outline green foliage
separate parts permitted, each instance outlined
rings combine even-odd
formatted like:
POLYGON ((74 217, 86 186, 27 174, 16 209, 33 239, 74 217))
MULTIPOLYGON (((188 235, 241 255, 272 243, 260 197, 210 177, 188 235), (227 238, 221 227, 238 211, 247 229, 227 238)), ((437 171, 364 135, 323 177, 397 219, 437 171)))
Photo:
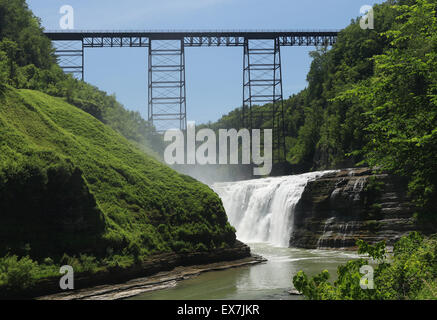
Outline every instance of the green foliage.
POLYGON ((395 244, 392 256, 388 257, 384 242, 370 245, 360 240, 356 243, 359 247, 359 254, 366 254, 371 260, 363 258, 349 261, 344 265, 339 266, 337 272, 338 278, 333 284, 328 281, 330 276, 326 270, 314 277, 310 278, 301 270, 293 278, 293 283, 297 290, 303 294, 307 299, 318 300, 376 300, 389 299, 393 300, 414 299, 437 299, 436 291, 437 271, 437 240, 436 236, 426 239, 418 233, 414 232, 407 236, 403 237, 395 244), (360 268, 365 265, 374 265, 374 289, 362 289, 360 284, 364 275, 360 273, 360 268))
POLYGON ((5 102, 0 109, 0 132, 2 139, 0 147, 0 232, 3 239, 0 249, 4 255, 9 249, 25 254, 21 248, 27 243, 31 244, 31 255, 42 258, 66 253, 72 256, 87 252, 104 257, 110 247, 113 254, 144 257, 154 253, 169 251, 194 251, 200 242, 209 250, 218 247, 224 242, 231 246, 235 240, 235 231, 229 224, 220 199, 211 189, 191 178, 179 174, 150 157, 132 143, 88 114, 68 104, 62 98, 54 98, 39 92, 28 90, 7 89, 4 96, 5 102), (20 225, 20 230, 10 229, 11 225, 20 225))
POLYGON ((36 279, 35 270, 37 268, 38 264, 30 259, 28 256, 23 257, 19 259, 16 255, 8 255, 0 259, 0 287, 6 287, 7 290, 16 291, 28 289, 32 287, 35 283, 36 279))
POLYGON ((2 85, 9 84, 17 84, 17 71, 18 67, 15 59, 17 58, 18 47, 16 43, 6 38, 0 42, 0 50, 3 59, 2 66, 2 79, 3 77, 2 85))
MULTIPOLYGON (((358 99, 342 99, 339 95, 353 85, 373 75, 374 63, 371 57, 382 53, 389 46, 389 41, 381 33, 388 31, 395 21, 397 13, 390 3, 386 3, 374 6, 375 20, 375 30, 361 30, 358 18, 352 21, 351 25, 340 32, 337 42, 330 50, 322 46, 310 54, 313 60, 307 77, 308 85, 306 89, 284 101, 285 117, 284 123, 286 139, 287 159, 292 165, 295 172, 352 166, 363 160, 363 155, 353 151, 361 150, 368 140, 364 129, 368 123, 361 115, 368 110, 358 99)), ((215 128, 237 128, 241 109, 237 109, 209 126, 215 128)), ((266 116, 263 121, 256 119, 254 124, 255 128, 272 128, 271 120, 266 116)), ((271 110, 271 105, 253 107, 256 113, 263 112, 268 115, 271 110)))
POLYGON ((424 215, 434 215, 437 202, 437 138, 437 24, 435 0, 417 0, 414 4, 394 6, 397 17, 391 29, 381 35, 389 41, 390 46, 381 54, 373 57, 375 67, 373 76, 356 84, 341 95, 344 100, 356 100, 366 108, 366 130, 369 138, 363 152, 368 163, 396 173, 409 178, 409 189, 424 215))
MULTIPOLYGON (((407 178, 410 194, 420 208, 419 221, 435 233, 437 197, 437 45, 436 0, 392 0, 374 6, 375 30, 361 30, 358 18, 339 33, 337 42, 329 51, 323 47, 310 54, 313 59, 307 78, 309 87, 284 102, 287 158, 296 173, 310 170, 339 168, 360 165, 370 165, 407 178)), ((209 126, 214 127, 231 128, 239 119, 241 109, 237 109, 209 126)), ((264 128, 271 126, 271 120, 256 121, 255 127, 264 128)), ((270 105, 254 107, 255 112, 267 112, 270 105)), ((379 208, 369 208, 370 215, 377 216, 379 208)), ((376 189, 368 192, 369 200, 377 194, 376 189)))
POLYGON ((40 26, 40 22, 29 9, 25 0, 0 0, 0 40, 7 38, 12 39, 16 42, 18 50, 13 58, 9 57, 20 66, 24 66, 32 64, 41 69, 49 69, 56 60, 54 56, 51 41, 47 38, 41 35, 43 30, 40 26))
POLYGON ((127 255, 120 255, 114 254, 116 255, 111 255, 103 260, 103 264, 109 268, 110 269, 125 269, 135 264, 135 259, 133 256, 127 255))
MULTIPOLYGON (((378 293, 386 299, 413 299, 424 298, 424 290, 429 289, 429 284, 435 283, 437 276, 437 239, 434 237, 430 239, 425 239, 417 233, 413 233, 408 237, 404 237, 397 242, 394 248, 394 258, 389 267, 382 270, 381 271, 376 282, 375 282, 378 293)), ((437 295, 429 295, 425 298, 432 299, 437 299, 437 295)))
POLYGON ((180 253, 209 250, 233 245, 235 241, 235 229, 230 226, 221 202, 215 193, 206 186, 187 176, 180 175, 144 153, 135 143, 129 141, 97 119, 67 103, 61 98, 54 98, 40 92, 6 87, 0 110, 0 236, 3 240, 0 244, 0 254, 5 255, 0 270, 0 293, 16 292, 27 289, 40 279, 59 276, 59 266, 65 264, 72 265, 76 273, 92 274, 104 270, 125 269, 145 259, 152 254, 172 251, 180 253))
POLYGON ((0 0, 0 239, 0 255, 4 255, 0 272, 0 290, 23 290, 32 285, 34 280, 59 275, 59 264, 70 264, 78 273, 94 273, 104 269, 127 268, 155 253, 174 251, 178 252, 207 251, 222 246, 232 246, 235 241, 235 231, 229 224, 221 201, 213 191, 192 178, 178 174, 155 159, 163 153, 163 141, 150 123, 141 118, 139 113, 126 110, 115 98, 86 83, 65 74, 57 64, 51 42, 43 34, 39 21, 28 8, 24 0, 0 0))
MULTIPOLYGON (((0 158, 2 162, 0 166, 0 208, 1 216, 0 233, 5 239, 0 245, 1 254, 11 249, 14 253, 27 254, 26 243, 32 243, 33 255, 40 256, 47 254, 61 253, 65 250, 84 250, 90 247, 90 243, 95 243, 104 230, 104 225, 102 213, 96 206, 96 201, 82 176, 82 171, 52 152, 37 152, 28 149, 21 145, 21 151, 29 152, 28 157, 20 157, 11 162, 11 150, 7 150, 0 158), (82 220, 81 224, 75 226, 70 224, 82 220), (11 226, 20 226, 12 229, 11 226), (32 220, 26 222, 27 218, 32 220)), ((8 145, 8 133, 1 136, 6 140, 2 142, 8 145)), ((7 148, 0 147, 2 151, 7 148)), ((20 152, 14 152, 16 156, 20 152)))
POLYGON ((78 273, 95 273, 100 270, 103 268, 99 268, 99 263, 96 258, 96 257, 89 255, 85 254, 81 254, 78 256, 72 256, 72 257, 67 254, 64 254, 60 260, 61 265, 68 265, 72 267, 73 267, 74 271, 78 273))
POLYGON ((9 61, 7 56, 5 52, 4 51, 0 51, 0 92, 3 91, 9 79, 9 61))
POLYGON ((314 300, 331 300, 335 298, 333 291, 328 282, 327 282, 330 276, 328 271, 324 270, 319 274, 310 279, 308 277, 303 271, 300 271, 294 276, 293 281, 295 288, 306 297, 309 297, 314 300))
POLYGON ((140 113, 126 110, 121 104, 117 102, 114 96, 110 96, 95 87, 75 79, 70 75, 66 75, 57 64, 52 45, 50 40, 44 36, 39 20, 32 14, 24 0, 0 0, 0 94, 6 84, 19 88, 38 90, 54 96, 65 98, 68 102, 84 110, 122 134, 128 139, 136 142, 142 149, 158 158, 162 155, 164 145, 162 139, 155 131, 154 127, 149 123, 141 118, 140 113))
POLYGON ((387 254, 386 250, 385 241, 382 241, 377 243, 373 245, 371 245, 367 243, 362 240, 357 240, 358 252, 358 254, 368 254, 370 258, 381 263, 386 259, 387 254))

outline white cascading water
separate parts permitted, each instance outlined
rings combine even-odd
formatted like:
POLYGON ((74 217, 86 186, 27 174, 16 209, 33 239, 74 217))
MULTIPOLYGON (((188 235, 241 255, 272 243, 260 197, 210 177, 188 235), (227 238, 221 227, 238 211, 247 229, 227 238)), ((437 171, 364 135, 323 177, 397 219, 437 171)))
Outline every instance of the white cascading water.
POLYGON ((237 238, 242 241, 250 243, 259 242, 269 243, 275 246, 282 247, 288 247, 292 230, 294 209, 300 198, 308 181, 312 180, 332 171, 321 171, 295 175, 251 180, 225 183, 217 183, 212 186, 213 190, 221 197, 230 222, 237 229, 237 238))

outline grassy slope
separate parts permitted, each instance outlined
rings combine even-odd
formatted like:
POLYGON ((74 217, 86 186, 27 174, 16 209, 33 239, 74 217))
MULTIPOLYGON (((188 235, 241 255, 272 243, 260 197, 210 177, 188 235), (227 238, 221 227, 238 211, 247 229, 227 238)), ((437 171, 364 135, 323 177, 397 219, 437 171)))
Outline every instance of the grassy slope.
MULTIPOLYGON (((235 239, 234 230, 229 224, 220 199, 206 186, 187 176, 181 175, 148 156, 123 137, 88 114, 60 99, 36 91, 7 89, 0 100, 0 194, 4 193, 0 215, 0 225, 5 226, 5 222, 16 223, 0 229, 0 237, 5 238, 5 229, 21 231, 25 238, 18 243, 4 239, 0 250, 22 246, 27 239, 37 255, 62 254, 62 252, 44 252, 44 245, 49 248, 54 239, 69 239, 70 245, 66 244, 61 248, 69 253, 81 252, 84 247, 93 248, 94 253, 112 251, 139 256, 164 251, 191 251, 233 244, 235 239), (56 235, 56 227, 49 229, 50 235, 25 236, 27 230, 35 230, 30 226, 44 223, 48 212, 53 212, 61 221, 63 215, 74 224, 87 220, 82 227, 64 229, 70 232, 69 236, 56 235), (65 175, 75 186, 82 198, 72 195, 65 201, 63 194, 55 196, 56 207, 49 201, 42 202, 38 197, 50 198, 50 190, 55 193, 60 185, 68 190, 68 183, 61 182, 65 175), (34 168, 45 169, 38 174, 37 192, 11 193, 13 181, 27 181, 34 183, 34 168), (82 216, 70 219, 67 213, 77 206, 81 207, 82 216), (85 234, 92 237, 87 240, 79 240, 85 234), (40 243, 33 241, 42 238, 47 240, 40 243), (40 212, 40 216, 34 217, 33 212, 40 212), (61 181, 50 185, 52 179, 61 181), (52 167, 65 169, 51 171, 52 167), (19 216, 25 220, 13 220, 19 216), (82 205, 84 198, 87 205, 82 205)), ((53 250, 60 250, 58 246, 53 246, 53 250)))

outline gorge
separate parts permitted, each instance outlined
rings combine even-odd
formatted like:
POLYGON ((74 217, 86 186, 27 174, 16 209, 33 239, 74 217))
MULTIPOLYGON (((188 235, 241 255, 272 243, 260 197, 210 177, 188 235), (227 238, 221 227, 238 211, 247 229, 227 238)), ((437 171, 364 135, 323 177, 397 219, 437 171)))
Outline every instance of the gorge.
POLYGON ((359 168, 314 172, 297 175, 212 184, 212 187, 221 198, 230 222, 237 229, 237 238, 250 246, 251 252, 262 256, 267 259, 265 263, 220 271, 209 272, 184 281, 174 287, 141 294, 132 299, 301 299, 301 297, 289 294, 292 277, 300 270, 306 270, 309 275, 314 275, 323 270, 328 270, 335 280, 338 265, 357 258, 355 241, 360 238, 372 243, 385 239, 390 246, 400 237, 414 230, 427 231, 413 217, 414 208, 407 195, 405 185, 401 179, 392 175, 377 172, 367 168, 359 168))
MULTIPOLYGON (((238 262, 238 268, 232 267, 234 263, 230 261, 220 266, 216 265, 204 272, 200 266, 169 273, 138 279, 116 286, 99 287, 62 298, 88 299, 184 299, 300 299, 300 296, 290 295, 291 279, 302 268, 312 274, 327 269, 335 279, 338 265, 357 257, 355 241, 360 238, 370 242, 385 240, 390 244, 401 236, 419 228, 412 215, 413 210, 402 184, 396 177, 375 172, 366 168, 311 172, 304 174, 213 184, 212 188, 221 198, 230 222, 236 229, 237 238, 250 246, 251 253, 265 258, 264 263, 238 262)), ((228 257, 232 261, 238 257, 228 257)), ((244 251, 248 248, 241 244, 244 251)), ((211 260, 210 256, 204 263, 211 260)), ((157 260, 153 262, 156 267, 157 260)))
MULTIPOLYGON (((164 139, 150 117, 146 121, 135 105, 124 106, 97 81, 87 83, 65 73, 57 45, 47 38, 41 21, 30 9, 26 0, 0 0, 0 299, 31 298, 54 293, 52 298, 81 299, 290 299, 288 292, 293 285, 309 299, 427 299, 436 297, 437 287, 436 265, 437 199, 437 76, 437 39, 436 0, 395 0, 375 5, 375 29, 363 31, 357 18, 341 31, 332 47, 321 47, 310 53, 311 62, 304 89, 298 92, 287 88, 272 104, 254 105, 249 127, 268 133, 270 129, 283 132, 284 141, 264 139, 264 151, 269 149, 276 159, 246 149, 261 136, 254 136, 238 149, 238 141, 245 126, 245 93, 243 89, 243 104, 214 122, 202 123, 199 140, 193 134, 186 145, 173 144, 177 156, 167 161, 164 139), (399 239, 392 252, 393 262, 385 275, 375 272, 384 288, 377 295, 353 289, 359 276, 358 258, 340 273, 339 265, 357 257, 357 239, 373 244, 384 239, 391 246, 399 239), (344 280, 338 287, 320 286, 320 295, 306 294, 292 278, 298 276, 303 289, 310 287, 303 274, 318 275, 322 269, 344 280), (75 273, 75 292, 60 292, 60 266, 71 266, 75 273), (222 144, 211 143, 221 131, 229 137, 230 154, 220 152, 222 144), (242 159, 259 158, 244 167, 238 164, 240 153, 242 159), (281 102, 281 121, 275 119, 276 101, 281 102), (378 168, 340 169, 362 165, 378 168), (189 148, 193 147, 183 163, 185 147, 189 148), (403 279, 414 279, 414 286, 403 279)), ((223 106, 229 93, 224 80, 215 90, 218 96, 212 101, 223 106)), ((205 119, 214 119, 214 110, 204 107, 205 119)), ((202 80, 214 72, 206 68, 201 71, 202 80)), ((374 247, 360 252, 374 257, 374 247)), ((155 50, 149 40, 149 53, 155 50)), ((130 94, 135 86, 126 85, 130 94)), ((84 58, 82 43, 82 75, 84 58)))

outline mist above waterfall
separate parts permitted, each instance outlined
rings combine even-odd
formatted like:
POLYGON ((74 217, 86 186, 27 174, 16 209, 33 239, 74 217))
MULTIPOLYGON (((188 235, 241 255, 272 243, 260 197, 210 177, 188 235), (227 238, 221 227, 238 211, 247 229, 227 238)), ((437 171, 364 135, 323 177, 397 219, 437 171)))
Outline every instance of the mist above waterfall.
POLYGON ((269 243, 275 246, 284 247, 288 247, 293 224, 293 216, 295 207, 301 197, 307 182, 332 171, 321 171, 295 175, 225 183, 216 183, 212 187, 218 194, 222 200, 230 222, 237 229, 237 237, 240 241, 251 243, 260 242, 269 243))

